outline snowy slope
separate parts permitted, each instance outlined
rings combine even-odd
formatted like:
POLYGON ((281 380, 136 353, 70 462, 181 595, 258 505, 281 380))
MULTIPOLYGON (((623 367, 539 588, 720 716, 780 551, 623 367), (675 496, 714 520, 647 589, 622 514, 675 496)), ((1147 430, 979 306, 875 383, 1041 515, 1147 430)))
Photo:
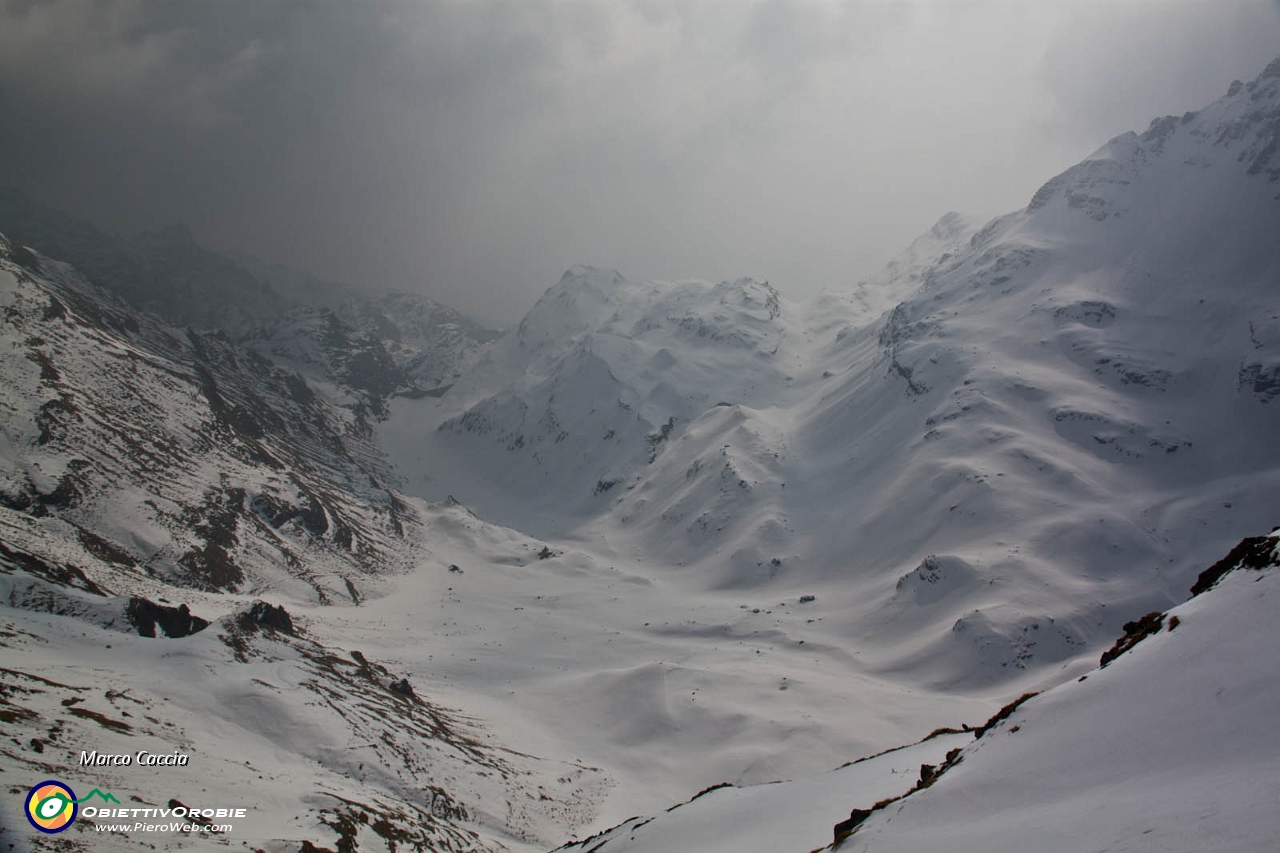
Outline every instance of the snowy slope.
POLYGON ((1124 134, 1042 188, 1026 208, 977 229, 950 213, 882 273, 845 293, 795 305, 760 282, 635 284, 610 271, 575 268, 443 400, 397 404, 380 433, 412 492, 436 500, 452 494, 482 515, 537 535, 569 535, 665 563, 696 588, 830 595, 845 618, 841 644, 881 669, 942 687, 980 688, 1040 666, 1068 661, 1112 636, 1129 610, 1168 605, 1204 561, 1248 530, 1267 524, 1280 493, 1276 395, 1280 354, 1280 189, 1273 158, 1280 71, 1275 67, 1196 114, 1157 120, 1145 134, 1124 134))
POLYGON ((242 339, 243 345, 286 370, 297 372, 328 401, 375 418, 385 414, 387 400, 397 394, 411 391, 413 387, 410 379, 392 357, 377 334, 356 327, 344 321, 332 309, 305 307, 291 310, 278 320, 254 330, 242 339))
POLYGON ((248 258, 231 258, 199 245, 186 225, 173 225, 127 239, 106 234, 92 224, 50 209, 16 189, 0 190, 0 229, 17 245, 33 246, 48 256, 69 263, 96 284, 126 300, 135 309, 156 313, 171 323, 203 330, 217 329, 239 343, 247 344, 279 365, 302 374, 335 402, 380 414, 387 398, 394 393, 436 393, 466 370, 497 333, 444 306, 418 295, 331 282, 285 267, 248 258))
MULTIPOLYGON (((1247 532, 1270 528, 1280 496, 1279 415, 1273 390, 1280 316, 1280 186, 1266 157, 1277 130, 1279 65, 1196 114, 1157 121, 1147 133, 1122 135, 1039 191, 1028 207, 976 229, 950 214, 882 275, 808 305, 793 303, 759 283, 633 283, 608 270, 571 269, 517 328, 440 400, 396 401, 378 433, 411 493, 442 501, 451 494, 476 513, 548 543, 575 586, 554 585, 555 606, 469 569, 458 585, 471 605, 447 643, 457 659, 510 674, 519 703, 619 779, 604 816, 651 811, 664 789, 686 797, 717 780, 747 783, 820 771, 832 751, 849 758, 914 740, 939 725, 984 718, 1011 698, 1080 675, 1133 617, 1180 602, 1199 570, 1247 532), (536 605, 547 634, 515 631, 536 605), (592 651, 562 658, 547 650, 555 639, 592 651)), ((456 675, 497 706, 502 692, 462 665, 456 675)))
POLYGON ((878 322, 846 335, 822 353, 835 376, 800 414, 790 447, 801 465, 787 476, 793 526, 823 534, 809 557, 853 584, 849 596, 873 601, 884 618, 867 620, 865 638, 886 638, 886 667, 913 668, 935 679, 984 678, 1037 661, 1062 659, 1116 632, 1125 612, 1167 606, 1207 560, 1249 530, 1268 525, 1280 494, 1280 459, 1270 438, 1280 426, 1271 385, 1280 331, 1280 182, 1266 166, 1280 116, 1280 65, 1273 64, 1263 75, 1194 115, 1156 121, 1147 133, 1118 136, 1088 160, 1049 182, 1024 210, 995 220, 975 235, 964 250, 936 258, 919 287, 878 322))
POLYGON ((1278 645, 1273 626, 1280 613, 1280 533, 1245 541, 1205 575, 1217 578, 1215 588, 1165 613, 1151 614, 1154 633, 1130 632, 1103 668, 1001 710, 983 725, 952 732, 827 773, 789 782, 713 790, 665 812, 635 819, 563 849, 623 853, 695 849, 731 853, 804 853, 819 849, 876 853, 940 849, 979 853, 997 850, 1259 851, 1271 848, 1278 825, 1272 805, 1280 778, 1273 712, 1280 690, 1273 664, 1278 645))
MULTIPOLYGON (((0 461, 0 717, 7 727, 0 765, 10 782, 0 806, 2 838, 19 849, 133 850, 152 842, 164 849, 252 844, 274 850, 349 848, 468 851, 547 848, 593 817, 610 777, 573 759, 543 758, 505 744, 475 716, 436 700, 417 672, 390 669, 374 651, 389 630, 372 619, 347 636, 342 611, 395 590, 429 556, 422 525, 426 509, 384 485, 393 476, 358 415, 323 402, 304 381, 213 335, 184 332, 130 309, 65 265, 0 239, 3 442, 0 461), (36 836, 20 815, 25 787, 52 776, 85 791, 97 786, 128 802, 163 807, 168 802, 255 806, 255 816, 228 838, 193 839, 178 833, 96 832, 92 818, 77 821, 67 836, 36 836), (132 755, 138 750, 188 754, 191 766, 156 774, 136 767, 79 767, 81 751, 132 755)), ((414 646, 431 630, 414 616, 414 646)))
MULTIPOLYGON (((73 615, 12 608, 0 624, 0 711, 7 725, 0 763, 11 782, 0 805, 0 842, 17 843, 17 849, 134 850, 151 843, 168 850, 234 847, 296 852, 307 841, 322 849, 484 851, 545 849, 591 815, 607 776, 574 760, 547 760, 507 746, 474 717, 403 683, 404 675, 354 646, 327 644, 323 619, 296 615, 282 623, 260 604, 199 594, 186 596, 195 611, 210 614, 239 601, 236 609, 190 637, 152 638, 99 626, 73 615), (80 796, 96 786, 128 804, 249 807, 252 814, 224 837, 138 831, 98 832, 93 826, 112 823, 85 817, 63 836, 39 836, 27 829, 20 810, 26 787, 50 776, 70 783, 80 796), (163 756, 180 751, 189 764, 158 771, 135 767, 79 767, 81 751, 133 755, 140 749, 163 756)), ((22 569, 0 557, 0 588, 13 582, 22 569)))
MULTIPOLYGON (((420 472, 438 483, 462 480, 459 497, 503 522, 541 532, 600 513, 662 453, 669 438, 694 418, 722 403, 766 404, 790 383, 798 325, 790 304, 768 284, 747 279, 711 285, 699 282, 634 284, 613 271, 582 267, 568 271, 510 334, 495 343, 438 405, 400 406, 383 434, 389 448, 404 448, 406 475, 414 477, 413 446, 426 431, 435 430, 422 446, 431 458, 420 472), (555 494, 554 513, 538 512, 538 502, 555 494), (432 466, 458 465, 457 476, 432 466)), ((425 488, 418 493, 437 500, 452 492, 425 488)))
MULTIPOLYGON (((641 283, 589 266, 569 270, 510 334, 490 343, 432 308, 391 300, 384 307, 307 309, 280 321, 273 355, 307 381, 215 336, 182 332, 117 304, 58 263, 19 246, 0 259, 5 344, 0 551, 6 717, 21 728, 3 760, 25 774, 62 772, 75 749, 137 731, 205 757, 184 789, 268 797, 280 821, 259 837, 345 849, 542 850, 731 782, 649 824, 633 820, 579 849, 743 849, 792 836, 811 851, 850 810, 901 793, 956 746, 942 738, 814 780, 805 777, 963 721, 980 721, 1021 693, 1055 687, 1017 713, 1081 703, 1124 718, 1142 699, 1114 685, 1134 660, 1197 637, 1196 619, 1242 583, 1237 576, 1178 612, 1185 626, 1160 634, 1078 684, 1126 621, 1180 603, 1199 570, 1245 533, 1270 528, 1280 496, 1280 247, 1280 62, 1203 110, 1119 137, 1041 189, 1026 208, 981 227, 950 213, 877 277, 801 305, 762 281, 641 283), (258 597, 286 605, 296 630, 267 624, 258 597), (794 816, 755 833, 749 821, 772 810, 794 816), (107 645, 146 665, 124 668, 107 645)), ((1015 718, 974 744, 932 787, 901 802, 903 815, 971 778, 1010 798, 1015 718)), ((1192 667, 1199 698, 1216 661, 1256 689, 1238 707, 1271 698, 1264 656, 1246 673, 1223 613, 1202 620, 1206 641, 1159 664, 1159 673, 1192 667)), ((1028 805, 1104 795, 1075 774, 1028 805)), ((905 849, 946 834, 934 810, 919 815, 905 849)), ((122 774, 106 780, 155 803, 163 786, 122 774)), ((1045 740, 1026 760, 1065 760, 1076 742, 1045 740)), ((1209 753, 1182 752, 1197 787, 1216 767, 1209 753)), ((1215 710, 1188 699, 1192 714, 1159 723, 1177 734, 1215 710)), ((1266 615, 1241 603, 1241 623, 1260 645, 1266 615)), ((1085 709, 1062 726, 1081 735, 1105 713, 1085 709)), ((880 811, 848 843, 885 837, 880 811)), ((1003 816, 968 831, 1023 831, 1003 816)), ((1242 761, 1230 768, 1263 786, 1273 780, 1242 761)))
POLYGON ((941 766, 949 752, 971 742, 974 736, 961 732, 948 732, 922 742, 858 761, 827 773, 798 780, 742 787, 727 785, 706 791, 688 803, 677 805, 656 816, 634 818, 598 835, 559 848, 568 851, 599 851, 603 853, 663 853, 674 850, 697 850, 701 853, 739 853, 746 850, 802 853, 822 846, 830 839, 829 819, 847 809, 850 802, 872 803, 904 793, 918 781, 921 765, 941 766))
POLYGON ((147 578, 191 588, 248 592, 272 589, 300 601, 358 598, 365 580, 405 568, 405 536, 416 524, 413 513, 383 484, 393 476, 358 417, 320 402, 302 380, 232 347, 217 336, 177 330, 148 315, 137 314, 65 266, 24 248, 14 250, 0 244, 0 296, 4 307, 1 404, 4 410, 0 521, 6 541, 56 559, 98 567, 100 586, 121 590, 147 578))
POLYGON ((339 315, 354 326, 378 337, 393 359, 413 384, 427 394, 440 393, 470 369, 485 349, 485 345, 499 337, 499 333, 483 326, 449 307, 412 293, 394 291, 377 296, 362 295, 358 298, 349 298, 335 308, 339 315))
POLYGON ((430 390, 450 383, 465 371, 486 344, 496 339, 500 334, 453 309, 416 293, 384 288, 376 282, 362 281, 358 287, 324 279, 279 264, 241 256, 236 261, 279 294, 291 308, 330 309, 345 323, 380 340, 401 368, 422 388, 430 390))
POLYGON ((1274 626, 1280 613, 1279 537, 1275 532, 1253 551, 1258 558, 1228 574, 1213 590, 1167 612, 1160 630, 1102 669, 1025 702, 1010 717, 960 754, 960 760, 929 787, 871 816, 839 850, 884 853, 940 848, 957 851, 1011 850, 1256 851, 1273 848, 1278 825, 1273 805, 1280 782, 1280 749, 1273 710, 1280 696, 1274 665, 1279 650, 1274 626))

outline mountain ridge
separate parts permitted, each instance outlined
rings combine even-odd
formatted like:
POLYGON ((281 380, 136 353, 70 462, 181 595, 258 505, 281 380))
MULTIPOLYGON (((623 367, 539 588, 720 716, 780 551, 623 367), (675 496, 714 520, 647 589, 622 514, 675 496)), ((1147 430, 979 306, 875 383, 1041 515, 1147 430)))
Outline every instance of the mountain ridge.
POLYGON ((764 284, 629 283, 615 271, 581 267, 568 271, 489 356, 489 364, 436 403, 405 407, 404 423, 383 431, 395 457, 451 460, 406 477, 424 498, 456 494, 483 515, 538 534, 596 537, 701 573, 708 587, 795 590, 830 586, 868 625, 847 639, 880 648, 884 666, 1001 680, 1033 666, 1069 659, 1119 629, 1118 607, 1159 607, 1213 553, 1269 519, 1280 462, 1269 449, 1280 356, 1274 284, 1280 269, 1272 237, 1280 221, 1266 153, 1277 138, 1280 85, 1266 72, 1198 112, 1155 120, 1146 132, 1118 135, 1080 164, 1047 181, 1024 208, 980 226, 949 213, 880 275, 806 305, 793 304, 764 284), (944 585, 952 592, 892 624, 883 614, 901 611, 899 586, 930 558, 956 572, 944 585), (923 611, 932 611, 934 640, 920 645, 923 611), (435 434, 408 430, 409 414, 435 434), (555 506, 554 520, 528 507, 555 506))
MULTIPOLYGON (((1054 713, 1095 758, 1102 744, 1155 735, 1098 723, 1145 708, 1144 687, 1187 746, 1221 694, 1242 719, 1265 719, 1236 687, 1265 703, 1275 679, 1264 654, 1271 573, 1230 576, 1203 597, 1181 605, 1198 573, 1244 535, 1271 528, 1280 494, 1280 302, 1280 209, 1273 155, 1280 112, 1280 61, 1203 110, 1118 137, 1044 185, 1024 208, 981 225, 949 213, 880 274, 805 305, 756 280, 633 283, 614 271, 574 267, 502 338, 484 341, 449 315, 423 321, 457 362, 409 374, 436 337, 386 324, 413 306, 302 308, 258 341, 278 362, 241 346, 236 334, 187 330, 133 309, 35 246, 0 250, 4 433, 0 451, 0 594, 7 605, 0 643, 24 665, 1 670, 0 712, 20 731, 3 755, 30 774, 98 738, 190 745, 205 766, 171 785, 261 796, 282 819, 261 836, 295 847, 535 850, 650 812, 728 778, 737 785, 808 776, 839 757, 875 754, 962 719, 992 719, 978 744, 949 757, 964 728, 845 774, 873 799, 839 797, 839 813, 816 818, 823 834, 852 807, 870 814, 850 843, 937 845, 954 826, 979 850, 978 824, 954 821, 962 780, 977 780, 998 811, 1010 802, 1047 816, 1041 793, 1098 798, 1074 771, 1057 790, 1017 770, 1072 762, 1072 744, 1045 739, 1054 713), (1148 613, 1161 629, 1097 673, 1095 658, 1122 632, 1136 639, 1148 613), (1176 687, 1184 663, 1198 686, 1184 719, 1176 687), (124 676, 115 648, 136 664, 128 698, 110 686, 124 676), (891 809, 872 806, 920 780, 921 791, 891 809)), ((767 816, 771 789, 713 791, 673 813, 678 821, 735 801, 767 816)), ((1180 828, 1176 808, 1209 788, 1174 781, 1135 803, 1180 828)), ((641 850, 662 826, 635 821, 590 844, 641 850)), ((1152 765, 1126 752, 1126 763, 1099 760, 1120 786, 1152 765)), ((105 780, 149 802, 174 794, 122 775, 105 780)), ((668 836, 663 844, 701 848, 716 821, 668 836)), ((1208 776, 1214 755, 1173 749, 1208 776)), ((181 250, 186 233, 149 237, 181 250)))

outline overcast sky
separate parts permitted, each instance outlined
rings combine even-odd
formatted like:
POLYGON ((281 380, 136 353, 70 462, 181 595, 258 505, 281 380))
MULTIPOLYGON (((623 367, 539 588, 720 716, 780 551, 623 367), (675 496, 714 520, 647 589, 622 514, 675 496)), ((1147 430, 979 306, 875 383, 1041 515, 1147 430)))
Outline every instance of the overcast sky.
POLYGON ((573 263, 615 267, 631 278, 767 278, 791 297, 852 283, 881 265, 949 209, 990 216, 1023 206, 1039 185, 1122 131, 1145 128, 1154 116, 1192 110, 1223 94, 1233 78, 1253 78, 1280 50, 1280 0, 946 0, 845 2, 637 0, 459 2, 357 2, 0 0, 0 184, 20 186, 42 201, 125 235, 181 220, 207 245, 274 259, 332 279, 417 290, 495 323, 512 323, 573 263))

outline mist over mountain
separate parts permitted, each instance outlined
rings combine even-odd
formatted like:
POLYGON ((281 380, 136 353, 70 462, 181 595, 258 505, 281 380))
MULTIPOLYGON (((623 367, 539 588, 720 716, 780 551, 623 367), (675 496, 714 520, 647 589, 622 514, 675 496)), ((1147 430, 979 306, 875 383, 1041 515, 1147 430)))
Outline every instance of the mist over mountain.
POLYGON ((234 340, 271 354, 273 359, 328 387, 344 404, 369 408, 376 416, 393 394, 426 394, 454 380, 480 347, 498 335, 470 318, 420 296, 399 292, 379 293, 348 284, 328 281, 277 264, 231 258, 199 245, 188 228, 179 224, 140 234, 130 240, 106 234, 88 222, 69 217, 12 188, 0 190, 0 233, 11 234, 18 245, 45 246, 52 256, 72 264, 97 284, 122 297, 137 309, 152 312, 177 325, 205 331, 218 330, 234 340))
MULTIPOLYGON (((193 770, 160 777, 95 766, 91 785, 150 804, 208 796, 265 803, 260 823, 218 840, 275 850, 763 850, 1068 849, 1082 836, 1099 848, 1259 850, 1276 830, 1264 796, 1278 782, 1266 711, 1277 690, 1272 606, 1280 467, 1280 59, 1203 108, 1119 136, 1040 187, 1023 208, 987 222, 948 212, 876 276, 800 301, 764 280, 636 282, 611 269, 571 267, 511 329, 499 334, 414 294, 366 292, 205 250, 179 225, 123 241, 10 192, 0 195, 3 442, 0 446, 1 713, 14 734, 2 751, 21 790, 54 773, 87 784, 80 751, 188 751, 193 770)), ((1 803, 6 843, 131 850, 155 836, 78 821, 62 839, 24 833, 13 796, 1 803)))

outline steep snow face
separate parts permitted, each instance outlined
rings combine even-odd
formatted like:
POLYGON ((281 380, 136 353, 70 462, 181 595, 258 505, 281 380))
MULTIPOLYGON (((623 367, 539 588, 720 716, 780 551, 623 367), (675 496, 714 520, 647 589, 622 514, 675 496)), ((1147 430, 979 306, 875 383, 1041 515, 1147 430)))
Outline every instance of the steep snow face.
POLYGON ((422 524, 428 509, 385 486, 392 474, 357 413, 327 404, 301 379, 216 336, 180 330, 132 310, 66 266, 0 240, 0 592, 0 716, 5 722, 4 767, 16 780, 0 806, 0 843, 20 849, 190 849, 192 836, 127 828, 100 832, 81 820, 64 836, 39 836, 25 825, 18 789, 54 775, 86 792, 95 786, 130 804, 163 808, 169 803, 247 806, 254 815, 227 841, 277 849, 397 849, 397 844, 455 853, 547 848, 593 816, 610 778, 582 762, 543 759, 504 745, 476 719, 434 699, 427 666, 391 669, 376 649, 394 639, 421 649, 434 628, 416 611, 394 627, 342 615, 408 582, 409 571, 429 559, 422 524), (140 749, 156 754, 184 753, 191 765, 156 773, 140 767, 82 767, 80 753, 134 755, 140 749))
POLYGON ((919 274, 919 287, 878 322, 830 342, 822 354, 833 374, 821 393, 799 408, 790 457, 800 463, 788 474, 789 524, 812 535, 814 568, 849 584, 850 599, 876 603, 863 621, 866 642, 886 642, 884 664, 946 681, 966 672, 979 681, 1040 662, 1065 659, 1117 630, 1123 614, 1166 605, 1203 561, 1249 528, 1267 525, 1280 494, 1280 454, 1270 437, 1280 426, 1274 387, 1280 315, 1280 178, 1269 165, 1280 113, 1280 81, 1272 68, 1195 115, 1157 120, 1146 134, 1121 136, 1041 189, 1026 210, 997 219, 972 236, 967 247, 940 255, 919 274), (906 596, 897 581, 929 555, 939 555, 935 597, 906 596))
POLYGON ((687 423, 718 405, 771 405, 787 399, 792 367, 799 363, 792 342, 801 329, 788 304, 769 284, 746 279, 714 285, 699 282, 632 284, 615 272, 582 267, 571 270, 533 308, 515 331, 495 344, 474 373, 451 391, 441 410, 454 406, 464 410, 443 419, 429 445, 434 459, 446 454, 480 474, 451 489, 473 506, 505 521, 535 524, 526 507, 554 494, 556 515, 562 525, 600 513, 615 496, 631 486, 687 423))
POLYGON ((1280 494, 1280 450, 1270 438, 1280 427, 1280 249, 1280 180, 1274 160, 1280 81, 1275 66, 1194 115, 1157 120, 1144 134, 1124 134, 1043 187, 1027 207, 979 228, 950 213, 878 276, 808 305, 791 304, 763 283, 635 284, 610 271, 575 268, 440 402, 396 408, 382 435, 406 472, 407 489, 436 499, 452 493, 482 514, 539 535, 571 534, 656 560, 700 590, 769 589, 786 596, 819 592, 844 613, 838 639, 871 667, 953 688, 994 684, 1039 666, 1069 661, 1114 633, 1130 612, 1168 604, 1201 562, 1245 531, 1267 524, 1280 494))
POLYGON ((0 454, 0 522, 7 542, 58 561, 97 567, 98 585, 120 593, 149 578, 161 578, 179 586, 209 590, 276 590, 298 600, 357 599, 360 587, 407 565, 406 531, 416 527, 415 514, 383 485, 392 473, 370 440, 369 427, 349 412, 325 405, 302 380, 227 344, 217 336, 180 331, 131 310, 63 265, 25 249, 10 250, 7 241, 0 250, 4 385, 0 389, 6 424, 0 454))
POLYGON ((1266 849, 1274 843, 1275 821, 1269 804, 1280 781, 1280 747, 1274 736, 1273 709, 1280 696, 1273 663, 1279 652, 1274 624, 1280 616, 1279 538, 1273 533, 1266 542, 1267 557, 1226 575, 1213 590, 1159 616, 1157 631, 1101 670, 1030 699, 973 745, 931 786, 871 816, 839 850, 851 853, 945 849, 954 851, 1116 849, 1175 851, 1250 851, 1266 849))
POLYGON ((889 797, 900 796, 919 776, 921 765, 940 766, 949 752, 972 741, 972 734, 954 732, 858 761, 823 774, 801 779, 741 787, 726 784, 703 792, 688 803, 679 804, 658 815, 632 818, 616 827, 582 841, 571 842, 558 850, 597 853, 665 853, 676 850, 697 850, 701 853, 732 853, 792 851, 799 853, 820 849, 831 839, 830 823, 849 810, 849 803, 874 803, 889 797))
POLYGON ((936 264, 967 248, 972 237, 983 223, 970 216, 952 211, 944 215, 927 231, 918 237, 904 250, 881 270, 847 289, 828 289, 819 295, 809 307, 814 333, 823 336, 852 332, 856 328, 873 322, 904 299, 908 298, 925 283, 925 277, 936 264))

